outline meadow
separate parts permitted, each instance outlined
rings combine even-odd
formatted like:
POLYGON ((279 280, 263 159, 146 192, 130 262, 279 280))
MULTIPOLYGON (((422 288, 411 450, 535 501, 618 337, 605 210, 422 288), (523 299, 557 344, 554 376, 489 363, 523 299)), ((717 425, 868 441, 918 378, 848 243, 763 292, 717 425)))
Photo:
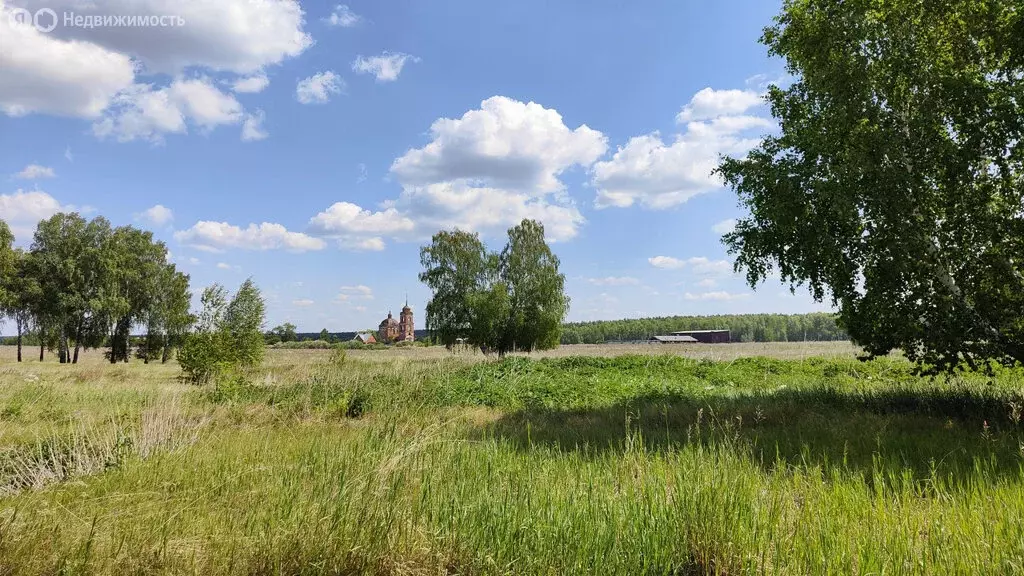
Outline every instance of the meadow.
POLYGON ((492 359, 430 347, 350 352, 274 350, 260 369, 198 388, 178 381, 176 364, 106 364, 99 352, 88 352, 79 366, 14 361, 11 349, 0 349, 0 574, 1024 574, 1024 369, 930 379, 917 376, 901 357, 861 363, 848 343, 666 346, 567 346, 545 354, 492 359))

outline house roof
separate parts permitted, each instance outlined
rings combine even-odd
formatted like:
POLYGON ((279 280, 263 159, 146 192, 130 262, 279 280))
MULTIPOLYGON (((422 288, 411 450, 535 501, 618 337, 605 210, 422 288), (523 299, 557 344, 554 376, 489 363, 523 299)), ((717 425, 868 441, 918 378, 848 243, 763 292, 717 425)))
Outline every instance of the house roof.
POLYGON ((691 330, 685 331, 672 332, 672 334, 677 336, 681 335, 696 334, 723 333, 731 332, 730 330, 691 330))
POLYGON ((698 340, 690 336, 667 335, 665 336, 652 336, 651 340, 663 343, 697 343, 698 340))

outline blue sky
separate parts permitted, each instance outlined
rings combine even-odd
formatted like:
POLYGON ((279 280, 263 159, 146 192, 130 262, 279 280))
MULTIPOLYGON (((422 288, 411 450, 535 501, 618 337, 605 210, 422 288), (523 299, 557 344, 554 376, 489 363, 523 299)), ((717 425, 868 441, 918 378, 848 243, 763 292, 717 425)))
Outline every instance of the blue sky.
POLYGON ((251 275, 268 295, 268 325, 291 321, 306 331, 372 328, 406 299, 419 312, 431 295, 418 281, 418 248, 441 227, 479 230, 490 246, 501 248, 505 229, 527 216, 543 220, 567 278, 571 321, 657 315, 811 311, 825 308, 773 281, 753 291, 733 272, 718 237, 740 213, 735 197, 709 174, 719 154, 742 154, 774 126, 759 98, 767 83, 784 79, 782 63, 768 58, 758 39, 780 4, 762 0, 505 2, 295 2, 291 0, 0 0, 0 213, 25 246, 38 219, 71 208, 154 230, 197 290, 215 281, 232 288, 251 275), (37 27, 17 20, 46 8, 59 16, 52 31, 44 13, 37 27), (152 16, 158 25, 140 26, 152 16))

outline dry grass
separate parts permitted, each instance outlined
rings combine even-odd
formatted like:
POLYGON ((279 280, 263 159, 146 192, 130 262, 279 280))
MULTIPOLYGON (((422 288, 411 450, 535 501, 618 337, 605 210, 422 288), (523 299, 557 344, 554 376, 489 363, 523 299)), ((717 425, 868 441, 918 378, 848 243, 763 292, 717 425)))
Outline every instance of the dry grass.
MULTIPOLYGON (((851 357, 859 353, 860 348, 846 342, 778 342, 772 343, 696 344, 668 345, 631 344, 565 345, 552 350, 520 355, 536 358, 577 356, 600 357, 614 357, 626 355, 677 355, 690 358, 728 361, 746 357, 759 356, 787 360, 797 360, 813 357, 851 357)), ((398 347, 385 350, 351 350, 347 353, 354 359, 378 361, 390 361, 396 359, 427 360, 449 358, 453 356, 471 361, 481 361, 488 358, 475 350, 451 352, 443 347, 398 347)), ((316 362, 328 354, 329 350, 283 350, 267 349, 268 364, 300 364, 304 357, 316 362)), ((106 374, 111 367, 103 356, 103 351, 91 350, 80 355, 79 367, 101 367, 106 374)), ((14 346, 0 346, 0 371, 12 365, 17 354, 14 346)), ((23 366, 38 366, 38 348, 25 348, 23 366)), ((47 352, 47 360, 42 365, 59 367, 51 353, 47 352)), ((167 366, 175 375, 178 367, 172 362, 167 366)), ((165 371, 161 376, 169 376, 165 371)))
MULTIPOLYGON (((758 343, 661 345, 637 344, 564 345, 553 350, 515 355, 536 358, 558 358, 574 356, 601 357, 615 357, 627 355, 674 355, 698 359, 707 359, 719 361, 731 361, 739 358, 760 356, 784 360, 800 360, 812 357, 854 357, 861 349, 847 342, 793 342, 789 343, 758 343)), ((384 350, 353 350, 348 353, 355 359, 377 361, 391 361, 397 359, 427 360, 454 357, 471 361, 482 361, 489 358, 474 350, 451 352, 443 347, 409 347, 384 350)), ((324 351, 307 350, 303 351, 274 351, 270 354, 300 352, 316 356, 325 354, 324 351)))

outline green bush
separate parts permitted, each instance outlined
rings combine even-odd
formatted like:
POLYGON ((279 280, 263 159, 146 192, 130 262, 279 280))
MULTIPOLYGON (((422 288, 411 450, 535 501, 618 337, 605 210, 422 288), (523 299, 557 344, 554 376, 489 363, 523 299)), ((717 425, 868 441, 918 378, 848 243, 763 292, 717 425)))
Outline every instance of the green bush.
POLYGON ((259 365, 262 361, 265 353, 264 339, 260 329, 264 321, 264 302, 256 285, 250 279, 245 281, 229 303, 224 287, 215 284, 205 289, 201 299, 203 307, 198 319, 195 332, 186 336, 178 357, 183 379, 195 384, 204 384, 217 377, 226 370, 259 365))
POLYGON ((361 342, 357 340, 353 340, 351 341, 347 341, 334 344, 334 348, 338 349, 347 350, 360 350, 365 348, 365 345, 361 342))
POLYGON ((278 342, 270 347, 274 349, 331 349, 333 345, 329 342, 321 340, 308 340, 306 341, 300 341, 278 342))
POLYGON ((194 384, 204 384, 210 381, 234 363, 232 346, 227 334, 220 332, 189 334, 186 338, 178 353, 178 361, 181 367, 184 379, 194 384))
POLYGON ((335 346, 332 349, 330 357, 330 361, 333 366, 340 368, 344 366, 346 362, 347 358, 346 350, 342 347, 335 346))

